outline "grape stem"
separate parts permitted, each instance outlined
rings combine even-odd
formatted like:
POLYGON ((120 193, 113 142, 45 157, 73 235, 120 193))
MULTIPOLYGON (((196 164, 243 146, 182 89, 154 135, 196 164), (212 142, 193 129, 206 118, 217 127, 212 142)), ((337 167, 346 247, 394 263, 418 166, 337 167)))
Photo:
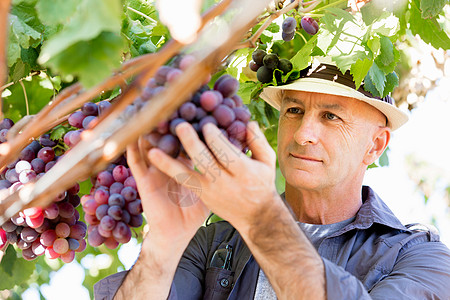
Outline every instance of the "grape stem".
MULTIPOLYGON (((256 48, 256 42, 259 38, 263 32, 275 19, 293 9, 295 9, 301 4, 301 0, 295 0, 295 1, 284 7, 280 10, 274 12, 269 15, 265 21, 257 31, 249 38, 238 44, 235 49, 248 48, 256 48)), ((322 0, 314 0, 307 2, 309 6, 302 8, 298 9, 303 13, 309 12, 313 10, 316 6, 322 2, 322 0)))
POLYGON ((129 6, 127 6, 127 9, 143 17, 148 20, 153 24, 151 25, 156 25, 157 23, 157 21, 143 13, 129 6))
POLYGON ((344 2, 348 2, 348 0, 338 0, 338 1, 330 3, 324 6, 319 8, 318 11, 320 11, 328 8, 331 7, 335 6, 344 2))
MULTIPOLYGON (((8 27, 9 29, 8 22, 8 16, 10 4, 11 0, 0 1, 0 86, 3 86, 7 79, 7 73, 8 71, 6 53, 7 49, 7 45, 8 27)), ((0 120, 4 119, 3 118, 2 107, 1 90, 0 93, 0 120)))
POLYGON ((26 108, 26 115, 28 116, 30 114, 29 111, 29 105, 27 96, 26 89, 22 81, 19 82, 22 88, 24 95, 25 102, 26 108))
MULTIPOLYGON (((0 87, 0 93, 4 90, 10 86, 15 84, 17 82, 12 81, 0 87)), ((41 73, 40 71, 37 71, 33 72, 25 77, 18 80, 19 81, 21 81, 33 76, 37 75, 41 73)))

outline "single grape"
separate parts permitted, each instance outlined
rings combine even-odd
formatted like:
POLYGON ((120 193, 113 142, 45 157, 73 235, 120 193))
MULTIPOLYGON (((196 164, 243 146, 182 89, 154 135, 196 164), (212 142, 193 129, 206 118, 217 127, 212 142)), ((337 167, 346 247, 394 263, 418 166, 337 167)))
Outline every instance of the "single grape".
POLYGON ((36 154, 33 150, 33 149, 26 147, 21 151, 19 156, 19 160, 31 162, 36 156, 36 154))
POLYGON ((2 229, 0 229, 0 249, 1 249, 5 246, 8 241, 7 235, 5 231, 2 229))
POLYGON ((297 22, 295 18, 293 17, 288 17, 283 21, 282 26, 282 31, 288 33, 294 32, 296 28, 297 24, 297 22))
POLYGON ((301 20, 301 25, 304 30, 309 34, 311 35, 315 35, 318 31, 319 27, 317 21, 311 17, 307 16, 303 16, 301 20))
POLYGON ((44 221, 42 225, 34 229, 37 231, 35 232, 42 233, 48 230, 53 226, 48 219, 44 218, 44 221))
POLYGON ((238 120, 244 123, 246 123, 250 120, 251 116, 250 112, 249 112, 248 108, 244 107, 237 107, 232 110, 234 111, 236 118, 236 120, 238 120))
POLYGON ((25 184, 35 180, 37 175, 36 175, 35 171, 31 170, 23 170, 19 175, 19 181, 23 184, 25 184))
POLYGON ((103 186, 110 187, 114 181, 113 175, 109 172, 107 171, 101 171, 97 176, 97 183, 103 186))
POLYGON ((71 238, 69 238, 68 241, 69 245, 69 249, 72 250, 76 250, 80 247, 80 243, 77 239, 71 238))
POLYGON ((39 238, 32 243, 32 244, 31 248, 34 254, 38 256, 44 255, 46 247, 45 246, 41 244, 39 238))
POLYGON ((116 225, 116 221, 112 216, 108 215, 106 215, 101 219, 99 227, 100 227, 105 230, 110 231, 114 229, 116 225))
POLYGON ((111 105, 111 103, 107 101, 103 100, 105 101, 101 101, 97 103, 98 107, 99 115, 101 115, 105 113, 109 108, 111 105))
MULTIPOLYGON (((83 222, 77 221, 76 224, 70 227, 70 232, 69 237, 78 240, 84 238, 86 234, 86 227, 82 225, 79 224, 83 222)), ((73 250, 75 250, 74 248, 73 250)))
POLYGON ((85 221, 89 224, 91 225, 95 225, 99 224, 100 221, 97 219, 95 215, 91 215, 86 213, 84 217, 85 221))
POLYGON ((21 160, 16 164, 15 169, 18 174, 21 174, 19 173, 26 170, 30 170, 32 169, 32 165, 28 161, 24 160, 21 160))
POLYGON ((22 256, 25 260, 29 261, 33 260, 38 256, 33 252, 31 247, 28 248, 23 250, 22 252, 22 256))
POLYGON ((126 210, 122 210, 122 216, 121 221, 122 221, 127 224, 130 222, 131 218, 131 217, 130 213, 126 210))
POLYGON ((69 249, 66 253, 61 254, 60 259, 65 263, 69 263, 73 261, 75 257, 75 251, 69 249))
POLYGON ((112 235, 112 230, 108 230, 104 229, 101 225, 101 222, 100 224, 97 228, 98 232, 102 237, 107 238, 111 237, 112 235))
POLYGON ((40 237, 40 243, 45 246, 47 247, 52 246, 57 237, 55 230, 50 229, 42 233, 40 237))
MULTIPOLYGON (((113 183, 110 187, 110 193, 113 194, 115 193, 120 194, 124 187, 123 183, 122 183, 124 180, 121 182, 117 182, 117 181, 113 183)), ((128 176, 127 177, 128 179, 128 176)))
POLYGON ((42 208, 38 207, 31 207, 33 208, 28 208, 23 210, 23 214, 25 217, 29 217, 34 218, 39 217, 43 212, 42 208))
POLYGON ((230 137, 237 139, 238 141, 242 143, 246 141, 246 126, 243 122, 236 120, 227 128, 227 133, 228 133, 230 137))
POLYGON ((203 132, 203 128, 207 123, 211 123, 217 126, 218 124, 217 120, 212 116, 209 115, 205 117, 199 122, 199 126, 202 133, 203 132))
POLYGON ((223 127, 228 127, 235 119, 235 115, 234 110, 227 106, 228 105, 220 104, 213 112, 213 116, 217 121, 218 124, 223 127))
POLYGON ((85 117, 87 117, 80 111, 76 111, 78 112, 75 112, 69 116, 68 121, 71 126, 78 128, 83 128, 82 123, 85 117))
POLYGON ((206 91, 201 95, 200 102, 201 106, 204 110, 208 112, 212 111, 220 104, 221 100, 218 95, 218 93, 216 93, 213 91, 206 91))
POLYGON ((130 241, 132 233, 131 232, 130 228, 123 222, 118 222, 116 226, 112 231, 114 239, 120 243, 126 243, 130 241))
POLYGON ((85 213, 91 215, 95 216, 96 210, 99 205, 98 204, 94 199, 89 199, 91 200, 87 200, 83 205, 83 209, 85 213))
POLYGON ((142 208, 141 201, 142 200, 138 199, 137 200, 127 203, 126 208, 128 212, 132 215, 137 215, 142 213, 142 208))
POLYGON ((97 116, 98 114, 98 106, 94 103, 90 102, 86 102, 81 108, 81 112, 86 116, 97 116))
POLYGON ((260 49, 256 49, 252 54, 252 58, 255 63, 261 66, 263 65, 263 60, 266 55, 266 52, 264 50, 260 49))
POLYGON ((80 202, 80 197, 77 195, 69 194, 67 197, 68 201, 74 208, 79 206, 80 202))
POLYGON ((60 238, 65 238, 69 236, 71 231, 70 226, 67 224, 63 222, 56 224, 55 231, 56 235, 60 238))
POLYGON ((187 103, 183 103, 179 109, 179 113, 181 117, 182 118, 187 121, 192 121, 196 116, 197 108, 194 103, 190 102, 185 102, 187 103))
POLYGON ((37 155, 37 157, 41 159, 46 163, 48 164, 50 162, 55 158, 55 154, 53 149, 50 147, 45 147, 41 149, 40 149, 37 155))
POLYGON ((130 187, 124 187, 121 192, 121 194, 124 198, 126 202, 129 202, 135 200, 137 196, 137 192, 134 188, 130 187))
POLYGON ((45 249, 45 254, 47 258, 51 259, 55 259, 59 257, 61 255, 57 253, 53 248, 53 246, 47 246, 46 251, 45 249))
POLYGON ((60 202, 59 204, 58 202, 59 212, 60 216, 63 218, 69 218, 73 216, 75 210, 73 206, 70 203, 66 202, 60 202))
POLYGON ((17 233, 13 232, 6 232, 7 241, 11 244, 13 244, 17 243, 18 239, 18 237, 17 233))
POLYGON ((96 123, 97 117, 93 116, 88 116, 83 120, 82 125, 82 126, 84 129, 88 129, 93 127, 92 125, 96 123))
POLYGON ((68 241, 64 238, 58 238, 54 241, 53 246, 53 250, 60 255, 65 253, 69 250, 69 246, 68 241))
POLYGON ((11 220, 7 220, 1 227, 4 231, 8 232, 12 232, 16 230, 17 226, 17 225, 14 224, 11 220))
POLYGON ((255 72, 260 68, 260 65, 259 65, 252 60, 251 62, 250 60, 249 67, 250 69, 255 72))
POLYGON ((169 122, 167 121, 164 121, 160 122, 157 126, 157 132, 160 134, 164 134, 168 133, 169 129, 169 122))
POLYGON ((167 154, 173 157, 177 157, 179 153, 180 149, 180 143, 178 139, 174 136, 170 134, 165 134, 167 135, 162 136, 160 140, 159 139, 158 148, 160 149, 167 154))
POLYGON ((95 201, 100 205, 109 203, 108 202, 109 196, 110 195, 108 190, 105 188, 99 188, 95 191, 94 196, 95 201))
MULTIPOLYGON (((50 135, 48 134, 44 134, 39 138, 39 142, 42 146, 47 147, 55 147, 57 143, 54 141, 50 139, 50 135)), ((35 153, 38 151, 34 151, 35 153)))
POLYGON ((271 54, 267 54, 264 58, 263 63, 266 67, 273 70, 274 69, 277 67, 279 60, 278 56, 276 54, 272 53, 271 54))
POLYGON ((114 249, 118 247, 119 243, 120 242, 118 242, 114 239, 115 238, 111 236, 107 238, 104 242, 105 246, 109 248, 110 249, 114 249))
POLYGON ((129 177, 129 173, 127 168, 126 167, 122 165, 119 165, 115 167, 112 172, 113 177, 116 182, 121 182, 122 184, 125 180, 125 179, 129 177))
POLYGON ((31 163, 30 162, 32 168, 36 173, 37 174, 44 172, 45 168, 45 163, 42 159, 38 158, 36 158, 32 160, 31 163))
POLYGON ((121 220, 123 215, 123 211, 121 207, 116 205, 112 205, 114 206, 110 206, 108 210, 108 215, 114 219, 114 220, 119 221, 121 220))
POLYGON ((0 132, 0 143, 3 143, 7 141, 7 134, 9 130, 7 129, 1 129, 0 132))
POLYGON ((108 212, 109 206, 108 204, 104 204, 99 206, 98 206, 96 211, 96 215, 97 219, 101 220, 108 212))
POLYGON ((32 244, 31 242, 28 242, 20 238, 19 238, 17 243, 17 247, 22 250, 30 248, 32 244))
POLYGON ((224 98, 229 97, 233 95, 237 92, 239 88, 239 84, 238 80, 237 80, 231 76, 223 76, 221 77, 226 77, 218 83, 217 88, 215 87, 216 90, 220 92, 223 96, 224 98))
POLYGON ((273 78, 273 70, 272 70, 265 66, 263 66, 259 68, 257 72, 257 79, 262 83, 268 83, 272 82, 273 78))
POLYGON ((4 118, 0 124, 0 129, 10 129, 14 124, 14 123, 11 119, 7 118, 4 118))
POLYGON ((291 41, 295 36, 295 31, 291 32, 284 32, 283 30, 282 35, 282 39, 287 42, 291 41))
POLYGON ((80 243, 80 247, 76 250, 74 251, 77 252, 81 252, 85 250, 87 245, 85 239, 81 239, 77 241, 80 243))
POLYGON ((136 191, 137 189, 137 185, 135 180, 133 176, 131 176, 127 178, 124 183, 124 187, 133 187, 136 191))
POLYGON ((108 200, 108 205, 111 206, 118 205, 116 206, 123 207, 125 205, 125 201, 124 197, 120 194, 111 194, 108 200))
POLYGON ((33 228, 37 228, 41 226, 44 222, 44 218, 43 214, 42 214, 38 216, 33 218, 29 217, 27 217, 25 218, 27 225, 33 228))
POLYGON ((96 247, 100 246, 105 240, 105 238, 99 234, 97 226, 92 226, 92 229, 88 236, 88 242, 91 246, 96 247))
POLYGON ((132 227, 140 227, 142 225, 143 221, 142 213, 137 215, 131 215, 130 217, 130 221, 127 223, 132 227))
POLYGON ((33 242, 39 237, 39 233, 34 230, 34 229, 29 227, 25 227, 21 232, 20 236, 22 240, 32 243, 33 242))
POLYGON ((223 103, 223 104, 231 108, 235 108, 236 106, 236 104, 233 99, 229 98, 224 98, 223 103))

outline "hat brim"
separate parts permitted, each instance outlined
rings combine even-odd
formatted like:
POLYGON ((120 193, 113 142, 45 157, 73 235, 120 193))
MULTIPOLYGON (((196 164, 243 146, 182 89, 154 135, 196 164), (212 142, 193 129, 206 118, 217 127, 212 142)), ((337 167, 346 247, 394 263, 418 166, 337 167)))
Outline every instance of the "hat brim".
POLYGON ((376 108, 384 114, 388 120, 387 125, 391 130, 396 130, 408 121, 408 115, 399 109, 394 105, 375 98, 371 98, 348 86, 332 81, 319 78, 301 78, 289 84, 280 86, 269 86, 263 89, 260 97, 278 110, 280 109, 282 98, 282 90, 289 90, 336 95, 356 99, 364 102, 376 108))

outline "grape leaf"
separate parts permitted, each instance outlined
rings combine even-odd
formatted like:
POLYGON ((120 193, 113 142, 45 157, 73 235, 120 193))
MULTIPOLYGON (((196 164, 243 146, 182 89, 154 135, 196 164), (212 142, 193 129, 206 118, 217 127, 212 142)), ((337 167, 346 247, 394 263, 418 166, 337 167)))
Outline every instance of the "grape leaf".
POLYGON ((340 70, 343 74, 344 73, 351 68, 350 67, 357 61, 359 60, 363 60, 368 56, 362 51, 357 51, 351 52, 351 53, 347 55, 343 54, 338 56, 333 56, 332 59, 336 64, 336 65, 340 70))
POLYGON ((400 58, 400 53, 393 45, 389 38, 382 36, 380 40, 380 54, 376 57, 375 61, 380 69, 386 74, 393 72, 400 58))
POLYGON ((372 35, 375 33, 388 37, 394 36, 399 30, 400 29, 400 25, 399 18, 394 15, 393 14, 388 12, 384 12, 369 26, 370 28, 370 34, 372 35))
MULTIPOLYGON (((88 41, 96 37, 103 31, 107 31, 119 33, 121 28, 121 20, 122 14, 121 5, 119 0, 83 0, 79 5, 78 9, 65 27, 59 32, 53 36, 43 45, 38 62, 42 64, 77 43, 83 41, 88 41)), ((67 57, 67 55, 62 54, 67 57)))
POLYGON ((257 83, 250 81, 246 82, 241 82, 237 93, 242 99, 244 104, 246 104, 250 103, 251 99, 251 95, 253 91, 257 85, 257 83))
POLYGON ((276 33, 280 31, 280 26, 278 24, 273 22, 274 23, 272 23, 264 30, 270 31, 268 32, 276 33))
POLYGON ((78 76, 83 86, 90 87, 98 83, 111 74, 112 70, 120 66, 121 55, 124 44, 123 40, 119 35, 109 32, 103 32, 97 37, 91 40, 85 41, 81 41, 71 46, 64 51, 54 56, 48 62, 47 64, 65 74, 73 74, 78 76))
POLYGON ((370 59, 368 58, 364 58, 366 59, 358 60, 351 66, 350 71, 351 75, 352 75, 357 89, 359 88, 362 82, 362 81, 367 74, 373 63, 374 62, 370 59))
POLYGON ((9 289, 17 285, 20 285, 26 282, 34 271, 36 261, 31 262, 23 259, 17 259, 16 252, 11 245, 6 251, 5 257, 2 259, 0 271, 0 276, 2 280, 0 280, 0 290, 9 289), (13 260, 14 262, 12 263, 8 260, 13 260), (4 260, 9 261, 4 263, 4 260), (6 269, 10 267, 12 269, 6 269))
POLYGON ((35 30, 27 24, 22 19, 15 15, 11 14, 9 16, 9 38, 7 54, 7 58, 8 66, 10 67, 20 58, 21 52, 21 47, 25 48, 29 48, 33 40, 37 40, 41 38, 41 34, 35 30))
POLYGON ((301 70, 305 68, 309 65, 311 61, 311 57, 310 55, 313 49, 315 48, 318 35, 315 35, 300 49, 295 56, 290 59, 293 65, 294 69, 296 69, 301 70))
POLYGON ((412 34, 418 34, 424 42, 431 44, 434 48, 438 49, 441 48, 445 50, 450 49, 450 39, 446 32, 442 30, 439 24, 435 18, 427 19, 423 19, 420 11, 418 6, 419 4, 418 0, 414 0, 411 2, 410 15, 410 19, 409 21, 412 34))
POLYGON ((36 6, 37 11, 40 19, 43 23, 49 25, 53 25, 60 24, 67 21, 74 13, 76 11, 77 5, 80 2, 77 0, 39 0, 36 6))
POLYGON ((382 96, 384 97, 394 90, 394 88, 398 86, 399 84, 399 79, 396 73, 394 72, 393 72, 386 75, 386 84, 383 95, 382 96))
POLYGON ((369 70, 368 74, 372 82, 377 90, 379 95, 382 95, 385 86, 385 82, 386 78, 384 72, 380 69, 376 63, 374 63, 369 70))
POLYGON ((431 18, 435 17, 440 13, 441 13, 447 1, 448 0, 420 0, 420 9, 422 12, 421 16, 425 19, 426 18, 431 18))

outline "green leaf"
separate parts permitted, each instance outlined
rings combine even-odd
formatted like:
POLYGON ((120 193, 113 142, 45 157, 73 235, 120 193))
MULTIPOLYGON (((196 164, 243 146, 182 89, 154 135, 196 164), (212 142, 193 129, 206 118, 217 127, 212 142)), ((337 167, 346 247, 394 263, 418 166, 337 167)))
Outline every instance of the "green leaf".
POLYGON ((414 0, 411 2, 410 15, 410 28, 413 35, 418 34, 424 42, 431 44, 434 48, 438 49, 441 48, 445 50, 450 49, 450 39, 446 32, 442 30, 440 26, 435 17, 430 19, 423 19, 420 11, 418 5, 418 0, 414 0))
POLYGON ((380 37, 376 36, 373 36, 372 38, 367 41, 367 46, 374 55, 378 54, 378 50, 379 51, 381 46, 380 37))
POLYGON ((120 66, 121 53, 124 45, 123 40, 120 36, 110 32, 105 32, 100 34, 97 38, 87 41, 81 41, 71 46, 64 51, 54 56, 47 64, 65 74, 73 74, 78 76, 83 86, 90 87, 100 82, 105 78, 109 76, 114 69, 120 66))
POLYGON ((10 67, 20 58, 21 52, 21 48, 29 48, 32 41, 40 39, 41 34, 35 30, 27 24, 22 19, 15 15, 11 14, 9 16, 9 38, 7 54, 7 58, 8 66, 10 67))
POLYGON ((375 61, 378 66, 385 74, 393 72, 400 58, 400 53, 393 45, 389 38, 382 36, 380 40, 380 54, 376 57, 375 61))
POLYGON ((80 2, 77 0, 39 0, 36 6, 37 11, 40 19, 44 24, 53 25, 60 24, 68 21, 68 20, 74 13, 76 11, 77 5, 80 2))
POLYGON ((62 30, 53 36, 43 45, 39 59, 39 63, 43 64, 70 47, 80 42, 91 40, 99 36, 101 32, 107 31, 119 34, 121 27, 121 20, 122 14, 121 5, 119 0, 83 0, 79 5, 78 9, 69 22, 62 30))
POLYGON ((359 60, 363 60, 368 56, 362 51, 355 51, 348 54, 350 55, 345 55, 345 54, 337 56, 333 56, 332 59, 336 64, 336 65, 340 70, 343 74, 344 73, 351 68, 350 67, 357 61, 359 60))
POLYGON ((363 80, 367 74, 373 63, 374 62, 370 59, 366 58, 362 60, 358 60, 351 66, 350 71, 351 75, 352 75, 357 89, 359 88, 363 80))
POLYGON ((244 104, 249 104, 252 98, 251 96, 253 91, 257 85, 257 83, 250 81, 246 81, 248 82, 241 82, 237 93, 242 99, 244 104))
POLYGON ((305 68, 310 64, 311 60, 311 56, 310 56, 313 49, 315 48, 318 35, 315 35, 299 50, 295 56, 290 59, 293 65, 294 69, 301 70, 305 68))
POLYGON ((16 64, 11 68, 10 73, 12 70, 11 78, 13 82, 16 82, 21 79, 28 75, 30 71, 30 67, 28 65, 23 63, 23 61, 19 60, 18 60, 16 64))
POLYGON ((447 0, 420 0, 420 8, 422 12, 422 18, 431 18, 435 17, 440 13, 442 12, 447 0))
POLYGON ((328 8, 325 10, 331 13, 331 14, 335 16, 336 19, 341 19, 345 22, 351 22, 356 23, 355 18, 354 16, 347 11, 342 9, 331 7, 329 8, 328 8))
POLYGON ((388 166, 389 166, 389 158, 387 153, 389 150, 389 148, 386 148, 386 149, 383 153, 379 158, 379 163, 381 167, 388 166))
POLYGON ((382 95, 384 90, 386 77, 383 71, 381 70, 380 69, 376 63, 374 63, 369 70, 368 75, 371 81, 375 87, 378 93, 376 94, 381 95, 382 95))
POLYGON ((69 130, 68 128, 61 125, 59 125, 53 129, 50 135, 50 139, 53 140, 59 140, 63 138, 64 136, 69 130))
POLYGON ((9 289, 27 282, 31 275, 34 271, 36 261, 27 261, 21 258, 17 260, 16 252, 12 246, 9 246, 7 250, 4 258, 2 259, 0 271, 0 278, 3 280, 0 280, 0 290, 9 289), (15 261, 12 264, 10 261, 11 259, 15 261))
POLYGON ((382 96, 384 97, 394 90, 399 84, 399 79, 396 73, 394 72, 393 72, 386 75, 386 84, 383 95, 382 96))
POLYGON ((274 23, 272 23, 264 30, 270 31, 268 32, 276 33, 280 31, 280 26, 278 24, 273 22, 274 23))
POLYGON ((261 43, 265 44, 270 43, 273 39, 273 37, 265 35, 266 34, 261 34, 260 37, 261 43))
POLYGON ((383 12, 370 26, 370 31, 372 35, 375 33, 388 37, 394 36, 399 30, 400 29, 400 25, 399 18, 394 15, 394 14, 387 12, 383 12))

